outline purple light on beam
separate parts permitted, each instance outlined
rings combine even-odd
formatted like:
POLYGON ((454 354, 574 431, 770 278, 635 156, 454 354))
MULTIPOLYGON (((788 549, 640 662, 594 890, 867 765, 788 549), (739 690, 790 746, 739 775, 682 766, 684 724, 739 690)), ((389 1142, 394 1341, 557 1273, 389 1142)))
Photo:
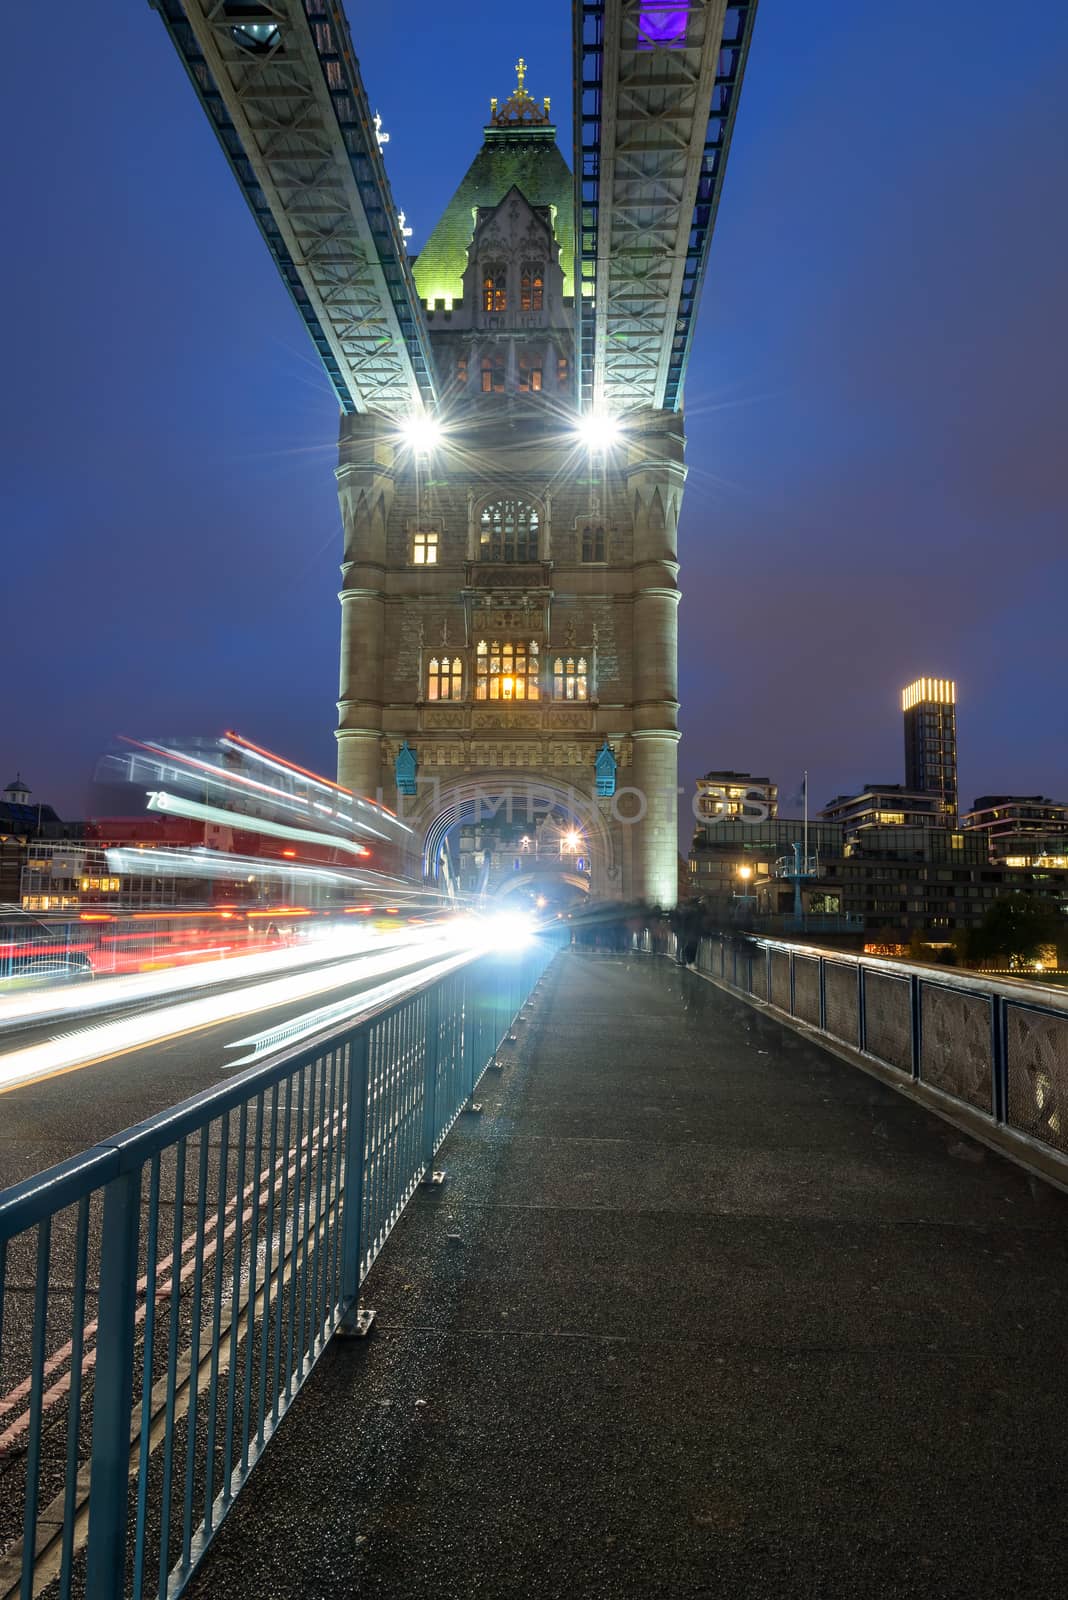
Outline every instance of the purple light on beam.
POLYGON ((684 43, 689 9, 687 5, 643 3, 640 9, 638 25, 639 48, 667 47, 684 43))

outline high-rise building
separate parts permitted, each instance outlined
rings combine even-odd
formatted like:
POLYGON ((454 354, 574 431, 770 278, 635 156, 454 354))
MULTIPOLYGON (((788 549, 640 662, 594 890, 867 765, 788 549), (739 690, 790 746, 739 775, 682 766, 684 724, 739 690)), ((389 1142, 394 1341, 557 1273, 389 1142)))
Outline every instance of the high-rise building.
POLYGON ((946 827, 956 828, 958 805, 956 722, 956 683, 950 679, 922 677, 902 691, 905 740, 905 790, 929 793, 938 797, 940 811, 946 827))

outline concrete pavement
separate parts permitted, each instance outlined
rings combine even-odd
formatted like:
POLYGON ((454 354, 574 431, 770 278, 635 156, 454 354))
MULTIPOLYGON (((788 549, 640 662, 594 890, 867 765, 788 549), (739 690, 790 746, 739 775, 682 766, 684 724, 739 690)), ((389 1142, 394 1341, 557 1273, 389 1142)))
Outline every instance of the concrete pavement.
POLYGON ((1065 1515, 1068 1273, 1068 1200, 778 1022, 657 958, 563 955, 550 973, 516 1065, 483 1081, 484 1116, 460 1119, 443 1152, 449 1183, 415 1200, 364 1286, 379 1322, 371 1342, 332 1345, 236 1505, 187 1593, 196 1599, 310 1600, 314 1597, 538 1596, 791 1597, 1053 1595, 1061 1591, 1068 1549, 1065 1515))

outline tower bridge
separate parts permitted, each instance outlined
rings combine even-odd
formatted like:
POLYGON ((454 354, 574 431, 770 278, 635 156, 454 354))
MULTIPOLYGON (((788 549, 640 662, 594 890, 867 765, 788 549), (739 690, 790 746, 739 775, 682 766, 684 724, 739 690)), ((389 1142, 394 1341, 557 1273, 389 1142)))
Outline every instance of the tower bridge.
POLYGON ((341 411, 338 482, 343 529, 338 781, 358 793, 379 794, 430 839, 442 816, 467 815, 480 796, 536 792, 578 817, 589 852, 592 897, 673 905, 676 892, 678 530, 686 472, 681 394, 757 0, 692 0, 680 5, 614 0, 574 4, 574 169, 559 150, 549 100, 532 94, 523 57, 510 94, 492 98, 474 160, 418 256, 409 259, 347 22, 335 0, 278 0, 262 4, 154 0, 336 391, 341 411))

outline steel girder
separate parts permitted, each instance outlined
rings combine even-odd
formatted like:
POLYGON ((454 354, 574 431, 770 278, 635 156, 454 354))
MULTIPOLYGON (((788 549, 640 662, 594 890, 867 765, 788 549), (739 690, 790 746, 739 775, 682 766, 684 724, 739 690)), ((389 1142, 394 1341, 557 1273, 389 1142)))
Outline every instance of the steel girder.
POLYGON ((285 282, 309 330, 344 412, 379 411, 399 418, 438 399, 427 325, 405 254, 393 200, 344 14, 338 0, 274 0, 260 4, 225 3, 221 0, 149 0, 162 17, 285 282))
POLYGON ((679 409, 693 329, 758 0, 573 0, 574 32, 577 333, 581 408, 619 413, 638 408, 679 409))

